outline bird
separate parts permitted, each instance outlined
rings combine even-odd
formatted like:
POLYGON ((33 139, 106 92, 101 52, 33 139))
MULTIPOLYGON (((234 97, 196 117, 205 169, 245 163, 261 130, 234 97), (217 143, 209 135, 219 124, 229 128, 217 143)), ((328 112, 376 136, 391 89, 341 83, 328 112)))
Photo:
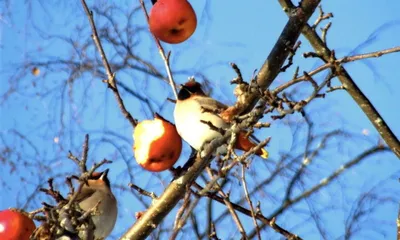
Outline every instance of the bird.
MULTIPOLYGON (((224 130, 229 129, 231 123, 227 122, 221 117, 220 113, 224 110, 228 108, 228 106, 206 95, 203 90, 201 84, 192 79, 181 86, 175 106, 174 111, 174 118, 176 127, 179 134, 191 147, 198 151, 202 148, 203 144, 223 135, 220 129, 224 130)), ((255 142, 250 140, 246 131, 241 131, 238 134, 236 143, 234 147, 239 150, 248 151, 253 147, 257 145, 255 142)), ((264 159, 268 158, 268 152, 262 148, 255 153, 264 159)))
MULTIPOLYGON (((105 239, 112 231, 116 222, 118 210, 117 205, 117 201, 111 190, 110 183, 108 176, 109 168, 102 172, 93 172, 87 181, 82 187, 75 200, 78 202, 80 208, 85 212, 96 209, 91 217, 94 226, 93 237, 88 239, 105 239)), ((47 240, 54 239, 76 239, 76 237, 70 237, 78 234, 79 238, 83 238, 80 234, 82 233, 68 233, 68 231, 64 232, 62 236, 56 236, 50 231, 50 227, 48 223, 45 223, 33 233, 33 239, 47 240)), ((66 222, 63 215, 60 211, 59 222, 61 223, 66 222)))
POLYGON ((87 182, 89 184, 84 184, 80 193, 77 198, 79 205, 84 211, 88 211, 94 207, 98 204, 97 211, 98 214, 93 215, 92 218, 95 227, 94 234, 95 239, 104 239, 110 234, 113 229, 116 222, 118 211, 116 198, 112 192, 110 182, 108 176, 109 169, 104 170, 106 171, 100 172, 96 172, 92 174, 89 178, 87 182))

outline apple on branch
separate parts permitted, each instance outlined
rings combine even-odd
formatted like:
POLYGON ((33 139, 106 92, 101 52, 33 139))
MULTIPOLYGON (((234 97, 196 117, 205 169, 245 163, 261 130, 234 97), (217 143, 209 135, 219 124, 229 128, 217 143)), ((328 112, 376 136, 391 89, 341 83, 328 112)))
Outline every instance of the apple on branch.
POLYGON ((0 239, 5 240, 29 240, 31 235, 35 229, 35 225, 32 219, 28 217, 28 216, 25 212, 15 209, 9 209, 0 211, 0 239))
POLYGON ((190 3, 186 0, 157 0, 154 4, 150 12, 149 21, 150 30, 156 37, 162 41, 169 43, 174 44, 180 43, 188 39, 194 32, 196 28, 197 24, 197 20, 196 15, 190 3))
POLYGON ((134 142, 133 149, 136 160, 140 166, 149 171, 156 172, 164 171, 172 167, 178 159, 182 150, 182 140, 176 129, 175 125, 166 120, 159 115, 155 114, 154 120, 145 120, 138 123, 134 130, 133 135, 134 142))

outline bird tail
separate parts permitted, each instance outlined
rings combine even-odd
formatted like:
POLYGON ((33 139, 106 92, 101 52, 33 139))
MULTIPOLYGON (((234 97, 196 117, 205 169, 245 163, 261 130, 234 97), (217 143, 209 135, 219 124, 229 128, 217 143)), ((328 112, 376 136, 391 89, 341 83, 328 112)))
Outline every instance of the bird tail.
MULTIPOLYGON (((244 151, 248 151, 252 148, 256 146, 257 144, 252 141, 247 137, 246 136, 247 133, 245 132, 240 132, 238 135, 238 137, 236 143, 236 148, 244 151)), ((267 159, 269 155, 268 151, 263 148, 260 149, 258 151, 254 153, 258 155, 262 158, 267 159)))
POLYGON ((261 150, 262 154, 259 156, 265 159, 268 159, 269 155, 269 152, 263 148, 261 148, 261 150))

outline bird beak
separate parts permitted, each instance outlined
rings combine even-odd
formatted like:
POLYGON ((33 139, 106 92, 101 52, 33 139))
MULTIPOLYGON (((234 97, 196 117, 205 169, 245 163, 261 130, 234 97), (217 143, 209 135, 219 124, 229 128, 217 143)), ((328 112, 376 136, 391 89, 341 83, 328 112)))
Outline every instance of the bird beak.
POLYGON ((102 180, 106 179, 109 171, 109 169, 107 169, 101 174, 100 179, 102 180))

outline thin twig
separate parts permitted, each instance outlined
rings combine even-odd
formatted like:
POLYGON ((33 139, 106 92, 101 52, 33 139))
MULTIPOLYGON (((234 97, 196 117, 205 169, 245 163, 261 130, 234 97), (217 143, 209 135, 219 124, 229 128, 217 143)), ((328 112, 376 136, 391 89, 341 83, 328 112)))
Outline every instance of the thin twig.
POLYGON ((397 240, 399 240, 400 238, 400 206, 399 204, 398 216, 396 220, 397 232, 397 240))
POLYGON ((38 213, 42 213, 46 211, 45 207, 43 207, 32 211, 28 213, 28 216, 32 219, 36 218, 35 217, 38 213))
MULTIPOLYGON (((219 184, 215 182, 211 185, 207 184, 208 186, 208 188, 213 187, 215 184, 217 188, 219 195, 222 196, 222 199, 224 203, 231 215, 233 220, 242 236, 241 240, 242 239, 247 239, 246 233, 244 229, 243 225, 240 220, 238 216, 229 199, 229 193, 226 193, 224 192, 219 184)), ((209 167, 207 168, 206 169, 208 174, 210 178, 210 179, 214 179, 214 174, 209 167)))
MULTIPOLYGON (((188 206, 190 202, 191 201, 186 201, 185 208, 186 209, 182 208, 182 210, 186 211, 186 212, 183 217, 180 218, 177 224, 179 225, 177 227, 176 230, 174 225, 174 230, 171 236, 170 235, 170 240, 172 240, 176 238, 179 232, 183 226, 184 226, 194 210, 197 205, 198 207, 198 203, 200 199, 199 197, 196 197, 192 203, 188 206)), ((182 214, 184 213, 183 211, 182 214)))
MULTIPOLYGON (((266 217, 261 213, 256 211, 256 213, 255 217, 259 220, 265 224, 270 226, 278 233, 279 233, 289 239, 294 239, 301 240, 301 238, 285 229, 278 225, 276 223, 272 224, 273 219, 269 219, 266 217)), ((251 211, 238 204, 231 202, 230 201, 231 206, 237 211, 250 217, 252 216, 252 215, 251 211)), ((207 197, 213 200, 225 205, 224 199, 220 196, 216 194, 212 193, 207 193, 209 194, 205 195, 207 197)), ((203 189, 199 184, 195 183, 194 182, 194 186, 200 191, 198 192, 192 191, 195 195, 200 196, 204 196, 199 194, 203 189)))
MULTIPOLYGON (((153 34, 151 34, 153 37, 156 43, 160 55, 164 62, 165 67, 167 72, 168 77, 170 86, 171 86, 175 99, 178 99, 177 90, 176 92, 176 87, 171 70, 170 65, 169 59, 170 59, 171 52, 168 52, 166 55, 164 49, 161 44, 157 37, 153 34)), ((144 13, 148 24, 149 24, 149 16, 143 0, 139 0, 144 13)))
POLYGON ((230 213, 238 229, 242 236, 242 239, 247 239, 246 233, 242 224, 238 216, 229 199, 229 194, 225 194, 221 189, 219 192, 222 197, 224 202, 230 213))
MULTIPOLYGON (((388 151, 391 149, 382 145, 378 145, 367 150, 362 153, 353 159, 346 163, 336 170, 329 176, 321 180, 319 183, 295 197, 287 200, 283 202, 281 206, 272 213, 269 217, 270 218, 276 217, 289 207, 294 205, 313 194, 319 191, 322 187, 326 186, 331 183, 335 179, 342 175, 345 171, 356 165, 368 157, 372 155, 381 152, 388 151)), ((253 237, 256 235, 256 231, 251 232, 248 236, 253 237)), ((267 224, 263 222, 260 228, 263 229, 267 224)))
POLYGON ((93 12, 89 10, 89 9, 85 1, 86 0, 81 0, 82 5, 88 18, 92 31, 92 38, 99 52, 104 66, 106 70, 108 80, 107 78, 106 82, 108 86, 113 92, 117 100, 120 109, 125 117, 131 124, 134 128, 138 123, 137 120, 133 118, 131 114, 128 112, 120 95, 117 84, 116 85, 115 73, 112 72, 111 68, 106 56, 98 35, 97 31, 93 18, 93 12))
POLYGON ((343 172, 349 169, 357 164, 369 156, 377 153, 380 152, 388 151, 390 149, 388 148, 380 145, 371 148, 362 153, 356 157, 352 160, 346 163, 336 170, 329 176, 323 179, 316 185, 305 191, 294 198, 293 199, 289 199, 285 201, 283 205, 271 214, 271 216, 276 216, 281 213, 282 213, 283 208, 287 208, 287 205, 292 205, 318 191, 324 186, 328 185, 329 184, 335 179, 340 176, 343 172))
POLYGON ((260 230, 258 225, 256 217, 256 213, 255 213, 252 201, 251 201, 249 193, 245 176, 246 174, 246 167, 243 163, 242 168, 242 182, 245 195, 245 197, 249 205, 251 213, 251 216, 253 220, 257 234, 258 239, 261 240, 260 230))
POLYGON ((86 172, 87 170, 86 164, 87 162, 89 147, 89 136, 90 135, 86 134, 83 146, 83 150, 81 160, 79 163, 82 172, 86 172))
POLYGON ((230 63, 231 66, 237 75, 237 77, 230 81, 232 82, 229 83, 234 84, 240 84, 244 82, 243 79, 242 74, 238 66, 234 63, 230 63))
POLYGON ((295 56, 296 52, 300 46, 301 45, 301 41, 297 41, 295 45, 290 49, 290 53, 289 55, 287 64, 281 67, 280 71, 283 72, 285 72, 293 63, 293 57, 295 56))
POLYGON ((327 91, 326 90, 327 93, 339 90, 345 90, 346 88, 342 85, 339 86, 329 87, 327 91))
POLYGON ((269 142, 271 138, 267 138, 259 143, 259 144, 248 151, 241 156, 234 159, 230 164, 226 166, 221 169, 219 174, 214 176, 207 184, 199 193, 201 195, 206 195, 213 187, 217 182, 218 180, 224 176, 235 166, 239 163, 243 161, 253 154, 254 154, 262 148, 266 146, 269 142))
MULTIPOLYGON (((174 223, 173 230, 173 231, 169 239, 172 240, 176 239, 177 236, 179 232, 183 227, 185 224, 187 220, 187 218, 182 218, 183 215, 188 208, 190 201, 191 192, 189 190, 186 194, 184 200, 183 198, 183 203, 182 205, 177 212, 174 223)), ((190 214, 186 214, 186 216, 190 216, 190 214)))
POLYGON ((319 15, 315 22, 315 23, 310 27, 315 30, 316 28, 322 21, 333 17, 333 15, 334 14, 330 13, 325 14, 322 8, 322 5, 319 5, 318 7, 319 11, 319 15))
POLYGON ((351 56, 347 56, 336 60, 334 62, 330 62, 326 63, 307 73, 307 75, 309 76, 304 75, 297 77, 297 75, 290 81, 286 83, 283 84, 272 91, 272 94, 275 95, 281 92, 287 88, 299 82, 306 81, 307 81, 307 77, 310 76, 316 75, 316 74, 321 72, 326 69, 334 67, 335 64, 340 64, 347 63, 363 59, 370 58, 375 58, 380 57, 387 54, 398 52, 400 52, 400 46, 399 46, 387 49, 373 52, 369 53, 355 55, 351 56))
POLYGON ((211 230, 209 236, 211 239, 215 240, 219 240, 219 239, 216 232, 216 228, 214 223, 211 223, 211 230))
POLYGON ((321 33, 322 31, 321 35, 322 41, 326 44, 327 44, 327 40, 326 39, 327 33, 332 24, 330 21, 325 27, 321 28, 321 33))
POLYGON ((154 199, 152 200, 157 199, 157 195, 153 192, 149 192, 132 183, 129 183, 128 186, 133 189, 135 190, 140 194, 151 198, 154 199))

